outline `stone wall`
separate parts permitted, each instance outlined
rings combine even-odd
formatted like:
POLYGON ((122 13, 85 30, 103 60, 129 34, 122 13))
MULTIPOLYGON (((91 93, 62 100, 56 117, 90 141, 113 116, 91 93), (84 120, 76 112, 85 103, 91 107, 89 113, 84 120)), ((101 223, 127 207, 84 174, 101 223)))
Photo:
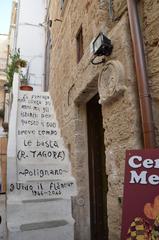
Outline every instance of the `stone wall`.
MULTIPOLYGON (((103 1, 95 0, 85 0, 81 1, 73 0, 66 0, 63 9, 60 8, 60 1, 52 1, 50 8, 50 17, 53 21, 53 25, 51 30, 52 36, 52 44, 50 70, 50 86, 49 90, 53 98, 57 116, 66 145, 69 147, 73 170, 73 173, 77 180, 78 190, 78 196, 73 199, 74 206, 73 211, 76 223, 75 226, 75 240, 86 240, 90 239, 89 185, 88 164, 87 130, 86 113, 86 103, 99 91, 102 108, 104 135, 106 158, 106 173, 108 176, 108 190, 107 199, 109 238, 111 240, 120 239, 121 216, 122 208, 123 181, 124 173, 125 150, 143 148, 143 143, 141 129, 139 105, 133 57, 127 11, 126 0, 103 1), (111 55, 106 58, 106 63, 94 66, 90 62, 92 55, 90 48, 91 41, 97 36, 100 31, 105 32, 112 41, 113 47, 113 51, 111 55), (77 65, 76 36, 81 24, 83 28, 83 34, 84 54, 79 63, 77 65)), ((159 3, 156 1, 147 1, 139 4, 139 9, 141 20, 141 25, 143 30, 145 43, 145 50, 148 66, 148 72, 151 90, 153 97, 154 116, 157 136, 159 142, 159 135, 158 131, 159 125, 158 117, 159 113, 157 109, 158 105, 158 81, 157 79, 159 66, 157 63, 158 44, 157 19, 159 8, 159 3)))
POLYGON ((147 64, 147 68, 149 81, 149 85, 151 93, 153 104, 153 111, 154 119, 156 134, 156 142, 158 147, 159 145, 159 120, 158 122, 159 116, 159 80, 158 82, 159 76, 159 66, 158 62, 159 46, 158 48, 159 42, 159 37, 158 22, 159 6, 159 2, 157 0, 153 1, 144 1, 143 8, 143 19, 144 17, 143 26, 143 32, 145 45, 145 49, 147 64))

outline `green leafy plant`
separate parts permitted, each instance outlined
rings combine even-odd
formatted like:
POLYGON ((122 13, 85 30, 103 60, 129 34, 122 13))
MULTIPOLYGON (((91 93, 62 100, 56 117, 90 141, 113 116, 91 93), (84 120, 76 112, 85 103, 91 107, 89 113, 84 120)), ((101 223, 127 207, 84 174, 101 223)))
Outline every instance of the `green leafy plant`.
POLYGON ((16 54, 10 55, 10 62, 7 67, 6 71, 7 79, 8 83, 7 81, 7 84, 10 89, 12 86, 13 81, 14 73, 18 73, 19 72, 21 67, 26 67, 27 63, 26 61, 20 58, 20 54, 18 52, 14 53, 16 54))

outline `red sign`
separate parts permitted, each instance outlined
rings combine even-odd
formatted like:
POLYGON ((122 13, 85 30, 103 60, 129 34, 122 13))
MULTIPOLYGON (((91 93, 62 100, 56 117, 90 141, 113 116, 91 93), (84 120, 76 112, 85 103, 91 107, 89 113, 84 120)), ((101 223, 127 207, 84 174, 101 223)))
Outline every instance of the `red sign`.
POLYGON ((131 150, 126 152, 125 180, 124 185, 123 213, 122 226, 122 231, 121 240, 125 240, 138 239, 151 239, 150 235, 157 236, 157 237, 153 239, 159 239, 159 149, 152 149, 148 150, 131 150), (145 238, 141 237, 145 236, 145 238))

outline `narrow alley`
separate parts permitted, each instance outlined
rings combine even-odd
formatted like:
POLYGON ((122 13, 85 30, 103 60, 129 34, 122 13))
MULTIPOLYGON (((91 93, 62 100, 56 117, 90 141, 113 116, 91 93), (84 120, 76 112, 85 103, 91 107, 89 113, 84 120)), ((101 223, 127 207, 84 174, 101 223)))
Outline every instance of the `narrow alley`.
POLYGON ((159 32, 158 27, 159 5, 158 0, 17 0, 0 0, 0 184, 0 239, 5 240, 137 240, 159 240, 159 195, 158 191, 159 177, 159 68, 159 32))

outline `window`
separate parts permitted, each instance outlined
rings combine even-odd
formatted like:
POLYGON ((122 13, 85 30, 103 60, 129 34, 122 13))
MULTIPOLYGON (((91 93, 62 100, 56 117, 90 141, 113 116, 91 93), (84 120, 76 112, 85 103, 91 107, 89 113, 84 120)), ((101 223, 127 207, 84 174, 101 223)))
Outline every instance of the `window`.
POLYGON ((82 26, 81 26, 76 36, 77 51, 77 63, 79 63, 79 62, 82 57, 84 52, 83 45, 83 31, 82 26))

